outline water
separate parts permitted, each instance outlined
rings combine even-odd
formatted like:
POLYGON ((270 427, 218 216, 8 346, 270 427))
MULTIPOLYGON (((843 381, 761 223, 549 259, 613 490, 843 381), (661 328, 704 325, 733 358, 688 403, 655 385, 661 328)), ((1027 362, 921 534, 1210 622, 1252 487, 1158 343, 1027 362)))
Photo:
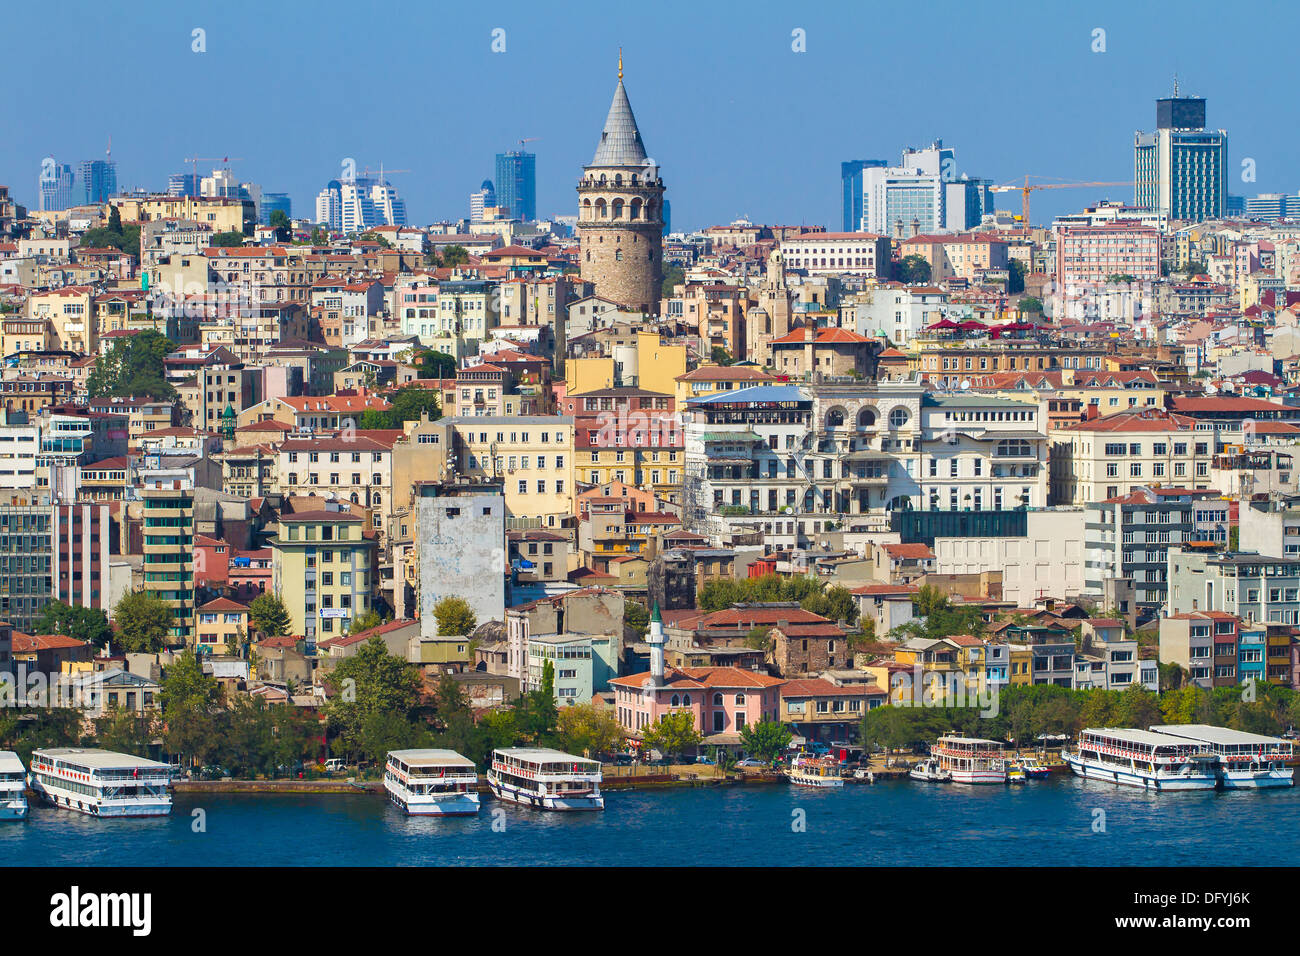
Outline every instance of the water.
POLYGON ((477 818, 415 818, 403 816, 380 795, 178 794, 170 818, 109 821, 35 805, 28 821, 0 824, 0 865, 104 866, 411 865, 1095 865, 1229 866, 1294 865, 1300 855, 1300 792, 1295 789, 1157 794, 1069 777, 1057 777, 1020 786, 960 786, 900 781, 816 791, 785 784, 608 792, 604 813, 546 813, 500 803, 486 796, 477 818), (196 808, 206 812, 206 833, 193 833, 196 808), (1105 832, 1094 832, 1098 809, 1104 811, 1105 832), (505 828, 493 831, 493 810, 505 828), (805 832, 794 831, 802 810, 805 832))

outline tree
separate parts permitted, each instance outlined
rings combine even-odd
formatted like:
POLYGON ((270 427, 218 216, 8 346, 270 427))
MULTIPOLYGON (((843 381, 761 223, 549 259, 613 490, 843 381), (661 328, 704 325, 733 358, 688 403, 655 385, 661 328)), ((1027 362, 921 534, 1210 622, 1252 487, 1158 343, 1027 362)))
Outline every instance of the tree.
POLYGON ((154 716, 149 713, 139 714, 121 708, 113 702, 102 716, 93 721, 95 741, 98 746, 110 751, 147 757, 156 732, 154 716))
POLYGON ((789 744, 793 736, 790 730, 785 724, 775 721, 764 720, 753 724, 747 724, 741 728, 741 738, 747 754, 752 757, 771 762, 781 755, 789 744))
POLYGON ((1018 258, 1010 258, 1008 262, 1008 284, 1007 293, 1013 295, 1024 292, 1024 282, 1028 269, 1024 261, 1018 258))
POLYGON ((109 212, 109 221, 107 226, 90 229, 83 233, 80 239, 80 247, 84 249, 95 248, 115 248, 123 252, 134 256, 138 259, 140 255, 140 224, 123 225, 119 208, 112 205, 109 212))
POLYGON ((372 607, 367 613, 354 619, 351 623, 349 630, 349 634, 354 635, 373 628, 378 627, 384 623, 378 611, 372 607))
POLYGON ((522 738, 533 745, 544 745, 554 736, 558 723, 558 714, 554 694, 554 664, 548 659, 543 666, 540 689, 523 694, 516 703, 515 710, 519 733, 522 738))
POLYGON ((927 284, 931 279, 931 265, 925 257, 918 254, 911 254, 904 257, 898 264, 895 271, 895 279, 906 285, 927 284))
POLYGON ((244 245, 245 237, 243 232, 233 230, 214 234, 209 241, 210 247, 236 247, 244 245))
POLYGON ((668 758, 682 754, 698 745, 704 739, 695 726, 694 712, 687 710, 678 710, 662 714, 656 722, 644 729, 642 738, 644 745, 660 751, 668 758))
POLYGON ((629 600, 625 602, 623 620, 625 628, 635 632, 638 640, 644 637, 647 632, 650 620, 650 615, 645 606, 637 601, 629 600))
POLYGON ((213 732, 214 714, 220 694, 220 687, 216 679, 203 673, 202 666, 193 651, 185 650, 165 670, 159 694, 165 731, 164 740, 167 750, 172 754, 206 762, 221 737, 213 732))
POLYGON ((292 621, 288 610, 279 594, 271 592, 264 592, 253 599, 249 606, 249 622, 267 637, 276 637, 288 635, 292 621))
POLYGON ((675 287, 685 282, 685 273, 681 266, 672 265, 665 267, 661 287, 661 298, 672 298, 675 293, 675 287))
POLYGON ((1141 685, 1133 684, 1120 694, 1116 716, 1121 726, 1134 727, 1144 729, 1158 722, 1160 716, 1160 712, 1156 695, 1141 685))
POLYGON ((146 591, 138 591, 125 595, 116 606, 114 612, 118 650, 124 652, 155 653, 163 649, 169 642, 175 619, 171 607, 163 600, 146 591))
POLYGON ((420 677, 417 669, 400 658, 389 654, 384 641, 376 636, 364 643, 355 655, 345 658, 336 666, 327 679, 334 695, 326 706, 326 715, 330 729, 336 731, 349 755, 360 753, 379 736, 390 734, 392 723, 367 722, 376 714, 391 714, 408 721, 419 697, 420 677))
POLYGON ((288 216, 282 209, 274 209, 270 214, 268 218, 268 225, 276 231, 276 237, 278 241, 284 242, 289 241, 292 237, 292 226, 288 216))
POLYGON ((426 414, 430 420, 438 419, 441 415, 438 392, 418 384, 409 384, 395 391, 390 400, 390 407, 385 409, 368 409, 362 412, 358 424, 360 429, 400 429, 404 422, 418 420, 426 414))
POLYGON ((1031 313, 1043 314, 1044 309, 1042 301, 1038 298, 1030 296, 1025 296, 1018 301, 1017 308, 1022 314, 1031 313))
POLYGON ((771 646, 770 632, 772 627, 757 625, 748 631, 744 640, 745 647, 756 650, 767 651, 771 646))
POLYGON ((619 749, 624 739, 624 730, 610 709, 588 704, 577 704, 559 709, 557 732, 560 746, 567 752, 590 757, 600 754, 609 753, 619 749))
POLYGON ((102 648, 113 638, 113 632, 103 609, 87 608, 77 605, 70 606, 60 601, 55 600, 46 605, 34 621, 34 633, 42 635, 61 634, 102 648))
POLYGON ((437 602, 433 610, 440 636, 451 636, 468 635, 473 631, 477 623, 475 614, 466 600, 456 596, 447 596, 437 602))
POLYGON ((726 348, 719 346, 713 346, 710 352, 710 358, 713 363, 722 366, 729 366, 735 361, 726 348))
POLYGON ((148 329, 127 337, 117 339, 107 353, 98 357, 87 378, 87 391, 92 398, 111 396, 127 397, 146 396, 159 400, 170 400, 176 397, 176 389, 165 379, 164 358, 177 347, 161 333, 148 329))
POLYGON ((419 353, 416 362, 416 366, 419 378, 432 379, 453 378, 457 371, 457 364, 453 357, 437 350, 429 349, 419 353))

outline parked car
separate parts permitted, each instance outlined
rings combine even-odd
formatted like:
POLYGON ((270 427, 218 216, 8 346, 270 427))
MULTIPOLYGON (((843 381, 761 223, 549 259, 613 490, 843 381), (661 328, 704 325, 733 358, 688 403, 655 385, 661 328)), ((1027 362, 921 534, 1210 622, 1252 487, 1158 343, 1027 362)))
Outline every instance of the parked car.
POLYGON ((766 762, 753 758, 745 758, 736 763, 736 767, 757 768, 761 768, 767 766, 766 762))
POLYGON ((346 768, 344 761, 340 758, 329 758, 324 765, 324 771, 328 773, 343 772, 346 768))

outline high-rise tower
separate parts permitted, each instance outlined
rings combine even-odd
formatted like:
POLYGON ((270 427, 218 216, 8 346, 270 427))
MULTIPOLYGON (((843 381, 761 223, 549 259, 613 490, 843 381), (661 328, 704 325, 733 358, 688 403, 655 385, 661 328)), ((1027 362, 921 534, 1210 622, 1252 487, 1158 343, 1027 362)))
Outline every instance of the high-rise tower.
POLYGON ((579 213, 577 228, 580 239, 582 279, 595 282, 596 294, 649 315, 658 313, 662 282, 663 182, 653 161, 648 157, 623 84, 622 56, 620 51, 617 88, 593 160, 585 168, 578 185, 579 213))

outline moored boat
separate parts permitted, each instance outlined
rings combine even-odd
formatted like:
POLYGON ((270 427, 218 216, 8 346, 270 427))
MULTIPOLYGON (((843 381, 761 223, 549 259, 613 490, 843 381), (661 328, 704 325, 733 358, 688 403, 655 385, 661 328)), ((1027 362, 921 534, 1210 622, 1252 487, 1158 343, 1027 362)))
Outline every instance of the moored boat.
POLYGON ((1050 768, 1044 765, 1037 757, 1031 756, 1020 757, 1018 761, 1027 778, 1032 779, 1040 779, 1049 777, 1051 772, 1050 768))
POLYGON ((171 785, 172 769, 170 765, 127 754, 92 748, 51 748, 33 751, 31 763, 31 786, 34 792, 51 805, 99 817, 123 817, 160 816, 170 814, 172 807, 171 785))
POLYGON ((829 756, 819 757, 796 756, 785 775, 792 783, 802 786, 822 788, 841 787, 844 783, 837 760, 829 756))
POLYGON ((1199 724, 1181 725, 1159 725, 1149 728, 1152 732, 1199 743, 1218 757, 1218 775, 1220 784, 1226 789, 1262 788, 1292 786, 1294 782, 1294 769, 1287 765, 1294 757, 1293 741, 1215 726, 1199 724))
POLYGON ((600 792, 602 775, 600 763, 548 748, 501 748, 493 751, 491 767, 486 775, 489 788, 497 798, 541 809, 569 811, 604 809, 604 799, 600 792))
POLYGON ((951 781, 952 777, 951 773, 941 767, 938 758, 930 757, 915 764, 910 770, 908 775, 912 779, 924 781, 941 782, 951 781))
POLYGON ((455 751, 442 749, 416 749, 390 752, 387 756, 384 781, 385 789, 393 803, 410 815, 473 815, 479 811, 478 776, 473 762, 455 751))
POLYGON ((1007 763, 1006 776, 1007 782, 1012 784, 1021 783, 1026 783, 1028 779, 1026 772, 1021 764, 1018 760, 1013 760, 1007 763))
POLYGON ((941 737, 931 749, 931 753, 938 759, 941 768, 951 773, 953 782, 969 784, 996 784, 1005 783, 1007 778, 1006 762, 1003 756, 1003 743, 996 741, 951 734, 941 737))
POLYGON ((1218 782, 1218 757, 1199 742, 1143 730, 1123 728, 1089 728, 1082 731, 1075 750, 1062 750, 1062 758, 1075 774, 1086 779, 1094 779, 1158 791, 1214 789, 1218 782))
POLYGON ((26 796, 26 773, 20 758, 13 751, 2 751, 0 755, 0 820, 20 820, 26 818, 28 811, 28 804, 26 796))

